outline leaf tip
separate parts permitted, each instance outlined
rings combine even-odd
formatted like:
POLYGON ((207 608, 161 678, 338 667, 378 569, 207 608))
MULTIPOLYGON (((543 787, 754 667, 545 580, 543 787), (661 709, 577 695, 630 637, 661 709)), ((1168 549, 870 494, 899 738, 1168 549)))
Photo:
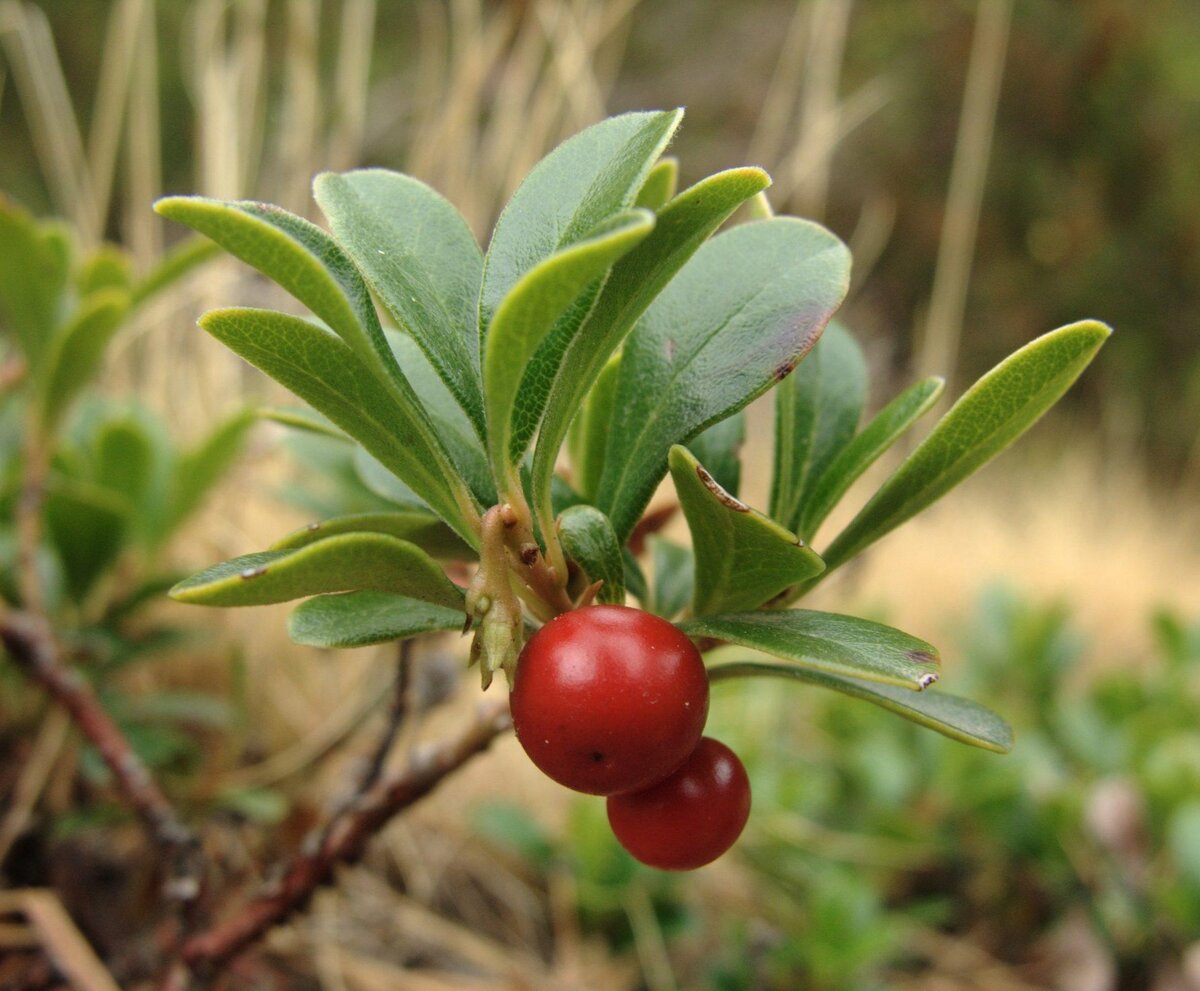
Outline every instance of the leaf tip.
POLYGON ((169 219, 176 219, 177 212, 180 206, 188 201, 189 197, 177 196, 166 196, 158 198, 153 204, 153 210, 158 214, 169 219))

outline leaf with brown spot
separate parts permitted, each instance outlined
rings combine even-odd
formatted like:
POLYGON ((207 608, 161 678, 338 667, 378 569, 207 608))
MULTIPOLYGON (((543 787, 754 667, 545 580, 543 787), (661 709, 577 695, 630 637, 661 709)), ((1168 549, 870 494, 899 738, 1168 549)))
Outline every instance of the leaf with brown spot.
POLYGON ((788 531, 727 493, 684 446, 672 447, 669 457, 670 471, 691 533, 695 555, 695 581, 693 593, 693 611, 696 615, 757 608, 793 584, 819 573, 825 567, 819 556, 788 531))

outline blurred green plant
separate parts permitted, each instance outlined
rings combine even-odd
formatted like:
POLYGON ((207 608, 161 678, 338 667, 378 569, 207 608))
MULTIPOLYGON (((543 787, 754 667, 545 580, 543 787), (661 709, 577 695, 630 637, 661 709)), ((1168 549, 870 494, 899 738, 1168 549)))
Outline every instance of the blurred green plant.
MULTIPOLYGON (((77 258, 70 229, 57 221, 41 222, 0 197, 0 362, 5 370, 4 392, 0 396, 0 598, 12 609, 39 613, 50 623, 60 644, 147 766, 160 772, 193 768, 203 753, 198 733, 226 730, 230 716, 227 704, 213 695, 167 690, 133 696, 121 689, 121 675, 129 666, 162 657, 195 637, 194 629, 155 613, 166 591, 178 578, 167 558, 168 543, 223 478, 243 446, 254 416, 243 411, 227 419, 193 447, 182 448, 168 436, 158 419, 135 403, 99 399, 95 385, 108 347, 143 304, 214 253, 204 242, 187 241, 145 278, 135 278, 129 257, 111 245, 77 258)), ((96 751, 86 751, 82 768, 96 782, 109 775, 96 751)), ((7 666, 3 669, 6 694, 22 690, 7 666)), ((13 714, 37 710, 13 705, 13 714)))

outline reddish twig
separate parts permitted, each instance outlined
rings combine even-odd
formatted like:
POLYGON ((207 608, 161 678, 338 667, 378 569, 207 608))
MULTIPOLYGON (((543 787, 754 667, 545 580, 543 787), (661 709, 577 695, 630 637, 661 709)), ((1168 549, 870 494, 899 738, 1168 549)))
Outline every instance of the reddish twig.
POLYGON ((636 557, 640 556, 645 549, 647 538, 664 528, 671 520, 679 509, 679 504, 671 503, 646 513, 636 524, 627 542, 630 552, 636 557))
POLYGON ((182 950, 183 973, 177 968, 167 987, 187 987, 188 973, 210 978, 236 956, 307 903, 317 888, 331 880, 335 866, 360 859, 369 840, 393 817, 431 792, 445 777, 488 748, 494 739, 512 726, 506 702, 484 706, 470 726, 458 738, 416 750, 404 771, 380 780, 343 816, 314 849, 301 853, 278 882, 271 884, 229 919, 188 939, 182 950))
POLYGON ((62 660, 60 645, 45 619, 26 612, 0 609, 0 640, 15 663, 65 710, 83 735, 95 748, 114 777, 118 790, 137 816, 154 842, 170 859, 172 869, 168 890, 170 896, 184 905, 190 905, 199 897, 202 874, 197 837, 178 819, 173 807, 85 680, 62 660))

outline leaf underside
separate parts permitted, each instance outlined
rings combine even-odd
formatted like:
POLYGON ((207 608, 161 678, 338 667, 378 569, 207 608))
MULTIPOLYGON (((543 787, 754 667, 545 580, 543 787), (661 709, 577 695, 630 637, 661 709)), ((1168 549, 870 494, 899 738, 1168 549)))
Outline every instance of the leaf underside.
POLYGON ((709 667, 710 679, 715 682, 733 678, 762 676, 787 678, 812 684, 870 702, 957 741, 998 753, 1008 753, 1013 747, 1013 733, 1008 723, 995 713, 971 700, 936 690, 916 693, 898 687, 830 673, 771 660, 721 663, 709 667))
POLYGON ((755 649, 820 672, 894 685, 913 691, 921 691, 938 680, 939 656, 936 648, 924 641, 889 627, 856 617, 806 610, 767 610, 695 618, 681 624, 681 629, 690 636, 711 638, 755 649))
POLYGON ((270 604, 323 593, 366 590, 396 593, 452 609, 461 609, 463 594, 424 551, 408 542, 381 533, 348 533, 328 537, 298 548, 249 554, 215 565, 177 584, 170 594, 179 601, 212 606, 246 606, 270 604))
POLYGON ((325 648, 352 648, 399 640, 431 632, 460 629, 463 623, 462 609, 451 609, 396 594, 370 590, 317 596, 299 604, 289 616, 288 633, 292 640, 301 644, 325 648))

